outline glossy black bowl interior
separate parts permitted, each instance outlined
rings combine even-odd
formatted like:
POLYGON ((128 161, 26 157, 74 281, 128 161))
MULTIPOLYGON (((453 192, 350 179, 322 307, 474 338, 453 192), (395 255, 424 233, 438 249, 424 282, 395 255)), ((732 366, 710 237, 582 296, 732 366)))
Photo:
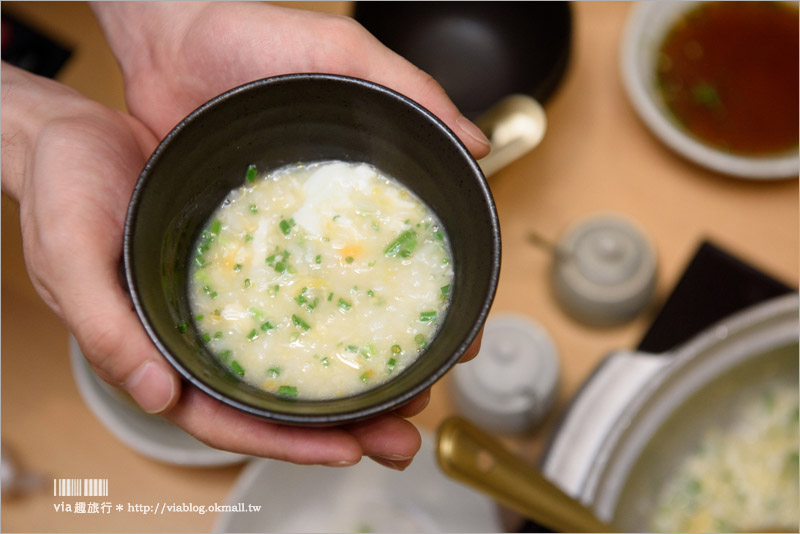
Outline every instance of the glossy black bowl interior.
POLYGON ((482 326, 494 296, 500 265, 500 238, 497 216, 488 186, 475 161, 450 130, 423 108, 385 88, 357 79, 317 74, 298 74, 257 81, 221 95, 192 113, 165 138, 145 167, 134 191, 126 222, 124 252, 126 274, 135 308, 154 343, 184 377, 208 394, 239 409, 280 422, 299 424, 331 424, 364 418, 398 406, 429 387, 459 360, 482 326), (250 163, 265 171, 293 163, 333 160, 370 163, 409 187, 437 213, 449 236, 455 272, 449 312, 427 350, 414 364, 391 381, 356 396, 324 401, 295 400, 278 397, 242 382, 205 349, 194 326, 187 298, 187 266, 199 231, 230 190, 243 184, 250 163), (180 322, 189 325, 184 333, 177 326, 180 322))
POLYGON ((572 21, 570 3, 561 1, 511 2, 487 1, 411 1, 387 2, 366 1, 357 2, 352 16, 384 44, 435 78, 466 117, 475 119, 503 97, 515 93, 529 94, 544 104, 557 88, 567 68, 571 51, 572 21))

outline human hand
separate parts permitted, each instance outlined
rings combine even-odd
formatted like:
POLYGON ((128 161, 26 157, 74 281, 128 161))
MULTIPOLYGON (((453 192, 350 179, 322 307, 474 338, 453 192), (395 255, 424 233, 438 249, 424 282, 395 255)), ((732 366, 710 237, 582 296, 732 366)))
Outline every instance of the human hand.
POLYGON ((339 428, 323 429, 290 427, 269 423, 227 407, 191 387, 183 387, 177 374, 160 355, 145 332, 118 277, 124 217, 133 186, 145 160, 156 146, 156 138, 137 120, 93 102, 55 82, 28 74, 4 63, 2 73, 4 119, 2 123, 3 155, 2 182, 4 191, 19 202, 26 264, 35 288, 75 336, 92 366, 104 380, 128 392, 147 412, 160 413, 191 434, 214 447, 305 464, 350 465, 366 455, 389 467, 404 468, 419 448, 419 434, 406 418, 422 409, 428 399, 423 396, 391 414, 339 428))
POLYGON ((123 70, 127 103, 131 113, 162 137, 185 116, 210 98, 239 85, 264 77, 301 72, 317 72, 350 76, 369 80, 396 90, 421 104, 446 123, 459 137, 477 159, 489 153, 489 142, 478 128, 461 115, 439 84, 427 74, 387 48, 351 18, 280 7, 259 2, 156 2, 91 3, 123 70))
MULTIPOLYGON (((435 80, 384 46, 352 19, 252 2, 126 3, 92 3, 123 71, 127 104, 132 113, 161 138, 181 119, 207 100, 233 87, 264 77, 297 72, 322 72, 366 79, 389 87, 418 102, 440 118, 458 135, 475 157, 480 158, 489 152, 489 142, 480 130, 460 114, 435 80)), ((418 433, 407 426, 405 431, 395 433, 396 447, 409 451, 419 439, 418 433)), ((412 415, 427 405, 429 393, 425 393, 399 414, 412 415)), ((480 335, 461 360, 466 362, 477 354, 480 344, 480 335)))
MULTIPOLYGON (((260 78, 298 72, 320 72, 350 76, 370 80, 396 90, 421 104, 445 122, 458 135, 476 159, 485 156, 490 150, 489 141, 478 128, 462 115, 433 78, 384 46, 352 18, 279 7, 259 2, 93 2, 92 6, 122 67, 128 109, 160 138, 189 113, 211 98, 234 87, 260 78)), ((467 361, 477 356, 481 338, 480 334, 461 360, 467 361)))

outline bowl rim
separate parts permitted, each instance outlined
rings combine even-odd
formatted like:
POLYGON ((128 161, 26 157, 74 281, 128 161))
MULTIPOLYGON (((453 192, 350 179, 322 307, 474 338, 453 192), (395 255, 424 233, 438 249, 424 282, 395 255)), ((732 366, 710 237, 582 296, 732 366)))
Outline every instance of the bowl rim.
MULTIPOLYGON (((237 86, 214 97, 201 105, 175 125, 159 143, 141 171, 133 190, 125 220, 123 238, 123 264, 125 280, 136 313, 149 338, 161 354, 188 382, 216 400, 246 413, 282 424, 325 426, 353 422, 369 418, 401 406, 428 389, 458 362, 478 335, 488 316, 498 285, 501 260, 501 241, 499 219, 495 203, 485 177, 478 164, 458 137, 444 122, 420 104, 400 93, 380 84, 355 77, 322 73, 293 73, 259 79, 237 86), (442 361, 438 367, 412 387, 387 396, 379 402, 349 410, 317 414, 284 412, 275 407, 265 408, 233 399, 186 368, 179 358, 172 354, 151 318, 139 294, 139 285, 134 273, 134 229, 143 194, 151 180, 151 171, 175 138, 200 117, 225 101, 243 93, 260 89, 265 86, 287 83, 320 82, 321 81, 359 86, 379 93, 400 103, 434 126, 436 130, 449 140, 469 168, 489 213, 488 221, 492 245, 487 291, 482 297, 476 320, 451 355, 442 361)), ((304 403, 336 403, 353 398, 357 395, 319 401, 300 399, 304 403)), ((362 393, 385 387, 396 380, 392 379, 362 393)))
POLYGON ((798 176, 798 151, 761 157, 738 155, 713 148, 701 142, 677 126, 658 103, 641 67, 643 62, 652 65, 652 43, 659 42, 676 17, 701 4, 697 1, 665 2, 646 2, 633 6, 623 31, 619 60, 622 82, 629 99, 639 117, 656 137, 673 150, 689 160, 705 168, 738 178, 758 180, 768 180, 794 178, 798 176))

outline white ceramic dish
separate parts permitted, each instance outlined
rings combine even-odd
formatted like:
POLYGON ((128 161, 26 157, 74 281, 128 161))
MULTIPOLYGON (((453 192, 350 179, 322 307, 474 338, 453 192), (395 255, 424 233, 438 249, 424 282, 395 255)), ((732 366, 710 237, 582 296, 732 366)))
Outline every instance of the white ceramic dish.
POLYGON ((679 1, 675 2, 643 2, 633 8, 623 35, 620 57, 622 80, 632 105, 646 126, 665 144, 686 158, 709 169, 735 177, 754 179, 774 179, 796 177, 798 173, 798 151, 771 157, 750 157, 734 155, 707 146, 688 134, 671 118, 658 93, 655 81, 655 64, 660 46, 665 36, 676 20, 699 3, 679 1))
POLYGON ((93 413, 112 434, 132 449, 149 458, 171 464, 187 466, 213 466, 230 465, 243 461, 250 457, 211 448, 202 443, 161 417, 143 412, 130 401, 99 378, 88 363, 74 338, 70 336, 69 351, 73 375, 82 398, 93 413))
POLYGON ((227 501, 227 505, 262 506, 259 512, 227 512, 220 515, 215 526, 215 532, 397 532, 418 532, 433 533, 456 532, 502 532, 497 506, 490 499, 447 478, 436 465, 433 437, 423 435, 423 445, 411 465, 403 472, 392 471, 367 459, 352 467, 338 469, 320 466, 301 466, 278 461, 258 459, 250 463, 237 481, 227 501))

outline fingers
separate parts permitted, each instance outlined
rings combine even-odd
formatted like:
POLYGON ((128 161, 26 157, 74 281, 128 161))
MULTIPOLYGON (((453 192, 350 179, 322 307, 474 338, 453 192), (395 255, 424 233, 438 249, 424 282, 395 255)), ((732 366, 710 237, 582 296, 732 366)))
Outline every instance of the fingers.
POLYGON ((363 455, 362 447, 358 439, 345 429, 300 427, 275 424, 254 417, 218 402, 195 388, 187 387, 177 405, 165 414, 166 418, 179 426, 199 440, 213 447, 239 453, 282 460, 300 464, 319 464, 333 466, 345 466, 357 463, 363 455))
POLYGON ((364 455, 387 467, 398 470, 403 470, 410 464, 415 454, 419 451, 421 444, 421 436, 412 423, 397 415, 389 414, 380 416, 365 422, 355 423, 347 427, 353 436, 358 440, 362 447, 364 455))
POLYGON ((473 342, 467 350, 464 355, 460 360, 459 363, 463 363, 467 362, 471 360, 477 356, 479 352, 481 344, 483 332, 483 327, 481 329, 473 342))
POLYGON ((389 414, 341 427, 325 428, 299 427, 276 424, 261 420, 224 405, 194 388, 186 388, 178 404, 164 416, 199 440, 211 446, 239 453, 282 460, 300 464, 319 464, 335 467, 353 465, 365 455, 389 468, 401 470, 408 466, 421 446, 421 437, 414 425, 399 416, 389 414))
POLYGON ((422 412, 427 406, 430 400, 430 389, 428 389, 401 407, 394 410, 393 412, 403 418, 410 418, 422 412))

